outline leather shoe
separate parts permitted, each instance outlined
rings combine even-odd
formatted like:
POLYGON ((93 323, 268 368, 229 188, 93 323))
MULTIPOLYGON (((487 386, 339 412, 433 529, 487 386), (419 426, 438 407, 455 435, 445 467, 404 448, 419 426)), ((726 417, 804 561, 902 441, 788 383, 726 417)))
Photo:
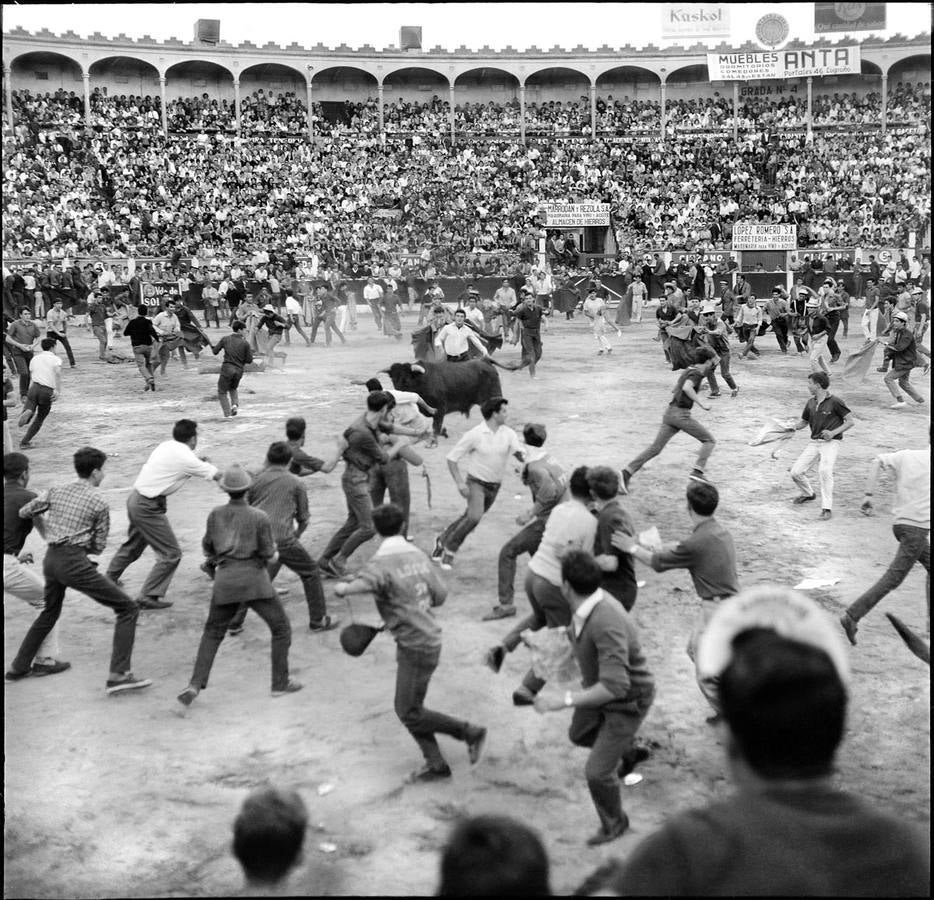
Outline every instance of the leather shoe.
POLYGON ((513 692, 512 699, 514 706, 534 706, 535 696, 529 689, 524 686, 521 686, 513 692))
POLYGON ((650 758, 651 754, 650 749, 643 747, 637 747, 624 757, 618 770, 618 776, 622 778, 631 773, 639 763, 643 762, 650 758))
POLYGON ((493 607, 491 611, 482 617, 482 621, 490 621, 516 616, 516 609, 515 605, 503 605, 501 604, 493 607))
POLYGON ((174 604, 163 600, 156 596, 149 596, 147 597, 140 597, 137 601, 141 609, 147 609, 151 610, 168 608, 174 604))
POLYGON ((440 767, 436 768, 426 764, 425 766, 410 775, 408 781, 411 783, 426 783, 443 780, 450 778, 452 774, 450 767, 446 764, 440 767))
POLYGON ((620 837, 628 830, 629 824, 629 819, 624 813, 621 821, 615 825, 608 831, 602 829, 586 840, 588 846, 596 846, 608 843, 620 837))
POLYGON ((828 520, 832 518, 832 511, 829 509, 822 509, 819 518, 822 520, 828 520))
POLYGON ((851 645, 856 646, 857 644, 856 634, 858 629, 857 622, 851 618, 849 614, 844 614, 839 621, 851 645))
POLYGON ((799 505, 815 500, 816 495, 813 494, 809 495, 800 495, 792 500, 792 504, 799 505))
POLYGON ((488 650, 484 657, 484 663, 495 673, 499 672, 504 661, 506 653, 505 649, 501 644, 488 650))

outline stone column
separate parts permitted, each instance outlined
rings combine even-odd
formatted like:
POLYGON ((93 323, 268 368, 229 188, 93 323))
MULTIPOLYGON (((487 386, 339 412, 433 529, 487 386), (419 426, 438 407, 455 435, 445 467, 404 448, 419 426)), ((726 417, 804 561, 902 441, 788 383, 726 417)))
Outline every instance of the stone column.
POLYGON ((11 78, 12 74, 10 66, 4 66, 3 70, 4 88, 7 108, 8 120, 8 124, 11 129, 14 127, 14 116, 12 96, 11 78))
POLYGON ((664 142, 666 138, 666 86, 664 81, 660 81, 660 113, 661 135, 661 140, 664 142))
POLYGON ((885 133, 887 128, 887 84, 888 78, 887 73, 883 73, 881 77, 881 129, 882 133, 885 133))
POLYGON ((235 124, 235 128, 238 136, 240 136, 241 127, 240 114, 240 92, 239 94, 240 85, 239 80, 235 78, 233 82, 234 92, 235 124))
POLYGON ((160 84, 161 106, 161 120, 163 134, 166 138, 168 134, 167 127, 167 109, 166 86, 167 80, 165 76, 161 75, 159 79, 160 84))
POLYGON ((590 87, 590 102, 591 124, 591 138, 596 139, 596 115, 597 111, 596 104, 596 86, 593 82, 590 87))
POLYGON ((314 139, 313 103, 313 87, 311 77, 308 78, 307 85, 307 124, 309 141, 313 143, 314 139))
POLYGON ((455 134, 455 115, 454 111, 455 103, 455 87, 453 81, 449 86, 449 103, 450 111, 449 115, 450 129, 452 143, 456 141, 455 134))
POLYGON ((526 88, 524 83, 520 83, 519 89, 520 109, 520 139, 524 146, 526 140, 525 121, 525 106, 526 88))
POLYGON ((91 112, 90 103, 90 73, 86 72, 82 73, 84 97, 84 110, 85 128, 90 127, 90 116, 91 112))
POLYGON ((385 128, 383 106, 384 90, 382 80, 378 84, 378 113, 380 134, 385 138, 385 128))
POLYGON ((806 80, 806 91, 807 101, 806 118, 807 136, 809 140, 812 138, 812 127, 813 123, 812 108, 812 86, 813 78, 809 75, 806 80))
POLYGON ((738 82, 734 81, 733 84, 733 138, 734 142, 738 142, 738 120, 739 98, 739 91, 738 82))

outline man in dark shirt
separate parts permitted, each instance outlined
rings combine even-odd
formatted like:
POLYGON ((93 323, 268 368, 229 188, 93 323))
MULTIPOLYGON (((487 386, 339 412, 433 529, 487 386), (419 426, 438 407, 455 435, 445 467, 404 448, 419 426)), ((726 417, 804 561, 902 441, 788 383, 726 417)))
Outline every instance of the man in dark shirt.
POLYGON ((266 304, 262 309, 262 316, 257 327, 257 331, 265 327, 268 334, 263 348, 264 355, 271 361, 275 348, 282 339, 287 323, 276 311, 272 304, 266 304))
POLYGON ((224 336, 215 344, 211 344, 212 351, 216 355, 223 351, 224 355, 217 386, 218 399, 223 412, 225 420, 237 415, 239 406, 238 388, 244 372, 245 366, 253 361, 253 353, 248 343, 241 334, 246 328, 245 322, 235 318, 231 325, 232 333, 224 336))
POLYGON ((790 430, 799 430, 810 425, 811 440, 790 470, 791 478, 803 492, 791 502, 798 505, 814 500, 816 496, 806 474, 818 458, 822 506, 820 518, 828 521, 832 516, 834 476, 834 467, 841 444, 843 433, 855 424, 846 403, 829 393, 830 376, 823 372, 812 372, 808 377, 808 389, 811 395, 798 421, 790 430))
POLYGON ((306 427, 305 419, 301 417, 292 417, 287 420, 285 429, 287 442, 292 454, 289 471, 293 475, 304 476, 321 471, 327 473, 332 472, 340 458, 345 445, 343 438, 337 438, 337 450, 331 459, 324 461, 305 452, 303 448, 305 439, 306 427))
POLYGON ((812 371, 821 371, 829 375, 829 365, 827 359, 830 353, 828 343, 830 326, 826 317, 821 311, 820 302, 816 296, 806 300, 807 328, 810 345, 809 355, 812 371))
POLYGON ((544 309, 536 304, 534 295, 529 292, 524 297, 515 310, 513 316, 522 324, 521 343, 522 356, 520 368, 528 365, 531 378, 535 378, 536 364, 541 358, 542 352, 541 330, 543 321, 544 309))
MULTIPOLYGON (((695 482, 688 485, 686 494, 688 515, 694 526, 692 535, 655 553, 639 545, 636 538, 624 531, 617 531, 611 539, 612 546, 660 572, 676 569, 688 569, 696 592, 701 601, 701 606, 687 645, 687 655, 695 663, 698 642, 715 610, 719 601, 738 592, 735 546, 731 534, 716 521, 714 514, 720 501, 716 487, 707 483, 695 482)), ((698 671, 697 681, 699 687, 716 713, 706 721, 713 724, 718 721, 720 707, 716 681, 701 677, 698 671)))
POLYGON ((670 818, 659 830, 638 845, 609 884, 607 893, 622 896, 710 897, 789 896, 861 897, 922 896, 930 895, 930 847, 923 835, 902 820, 838 789, 833 783, 834 759, 845 730, 848 674, 844 646, 824 614, 811 599, 781 587, 761 586, 721 604, 697 650, 701 669, 719 678, 726 726, 723 743, 735 790, 732 796, 670 818))
POLYGON ((658 336, 661 342, 666 361, 671 362, 669 350, 669 339, 667 333, 667 325, 677 319, 680 315, 679 311, 671 300, 671 292, 667 292, 661 300, 660 304, 656 311, 656 316, 658 324, 659 332, 658 336))
POLYGON ((621 470, 621 493, 628 493, 630 478, 651 459, 660 454, 668 442, 680 431, 690 435, 701 443, 696 461, 691 473, 692 478, 703 480, 705 465, 715 446, 716 441, 708 431, 691 417, 691 410, 695 402, 705 410, 711 409, 700 401, 697 392, 702 381, 715 367, 719 358, 711 347, 700 347, 693 352, 696 364, 684 370, 679 378, 670 403, 663 417, 663 421, 654 441, 646 450, 621 470))
POLYGON ((342 454, 346 465, 342 478, 342 485, 348 509, 348 516, 341 528, 334 534, 319 559, 319 566, 326 576, 338 578, 346 576, 345 566, 350 555, 360 546, 372 538, 375 533, 372 521, 372 503, 369 485, 369 471, 376 464, 385 462, 399 453, 401 445, 397 443, 387 451, 381 444, 391 441, 385 433, 381 435, 380 426, 389 424, 391 411, 395 404, 394 398, 387 392, 373 391, 367 395, 367 411, 344 431, 343 436, 348 443, 342 454))
POLYGON ((587 480, 593 499, 593 508, 597 512, 598 522, 594 551, 597 562, 603 572, 601 588, 619 601, 627 612, 631 611, 637 598, 637 584, 632 556, 616 549, 611 543, 614 532, 620 531, 635 537, 636 531, 631 518, 618 502, 619 475, 607 466, 589 467, 587 480))
POLYGON ((315 289, 316 295, 316 309, 318 313, 314 321, 310 338, 311 344, 315 342, 319 326, 323 323, 326 342, 326 346, 330 346, 332 341, 331 332, 333 331, 340 339, 342 344, 346 342, 345 337, 336 324, 336 311, 341 302, 339 297, 321 285, 315 289))
POLYGON ((99 359, 103 361, 107 360, 109 356, 108 347, 108 338, 106 325, 107 315, 106 304, 100 295, 91 293, 88 298, 88 307, 87 314, 93 334, 98 341, 99 347, 99 359))
POLYGON ((133 352, 139 371, 145 382, 144 391, 156 391, 154 378, 156 363, 153 357, 154 342, 159 340, 159 335, 148 316, 148 307, 140 304, 137 308, 137 316, 129 321, 124 329, 124 335, 130 337, 133 352))
POLYGON ((29 365, 32 359, 34 349, 40 338, 40 331, 36 323, 32 321, 32 314, 28 307, 24 306, 19 309, 19 317, 8 325, 6 334, 5 345, 11 355, 12 361, 19 377, 19 383, 21 402, 25 403, 31 381, 29 370, 29 365))
POLYGON ((917 341, 909 326, 909 314, 897 309, 892 315, 892 336, 884 352, 885 363, 891 363, 891 370, 885 376, 884 381, 894 400, 890 408, 897 409, 906 406, 902 390, 919 405, 924 403, 924 399, 910 383, 910 370, 917 365, 917 341))
MULTIPOLYGON (((24 454, 14 452, 5 454, 3 459, 4 479, 4 561, 3 582, 4 594, 22 599, 34 607, 42 608, 44 604, 44 582, 28 565, 33 562, 33 553, 22 552, 25 542, 33 527, 33 520, 20 518, 19 510, 38 495, 27 489, 30 474, 28 457, 24 454)), ((29 673, 33 676, 57 674, 70 668, 70 663, 60 661, 59 627, 57 622, 37 651, 29 673)))

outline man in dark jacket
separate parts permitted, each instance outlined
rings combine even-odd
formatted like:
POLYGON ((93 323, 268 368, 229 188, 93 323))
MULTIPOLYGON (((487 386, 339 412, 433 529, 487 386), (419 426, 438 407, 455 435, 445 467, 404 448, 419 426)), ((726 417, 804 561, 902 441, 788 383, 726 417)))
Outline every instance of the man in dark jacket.
POLYGON ((891 370, 885 376, 884 381, 894 399, 891 409, 905 408, 906 404, 902 391, 919 405, 924 403, 924 398, 911 386, 909 377, 911 369, 917 365, 916 339, 908 325, 908 314, 897 309, 892 315, 892 337, 884 353, 885 361, 891 364, 891 370))

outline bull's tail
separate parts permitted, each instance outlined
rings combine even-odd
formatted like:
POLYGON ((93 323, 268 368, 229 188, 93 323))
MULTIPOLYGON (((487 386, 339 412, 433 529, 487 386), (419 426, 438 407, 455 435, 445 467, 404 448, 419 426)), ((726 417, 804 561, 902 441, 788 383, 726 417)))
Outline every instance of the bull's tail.
POLYGON ((527 364, 520 361, 508 362, 500 362, 496 360, 491 356, 486 357, 485 361, 494 366, 507 371, 516 371, 524 367, 527 364))

